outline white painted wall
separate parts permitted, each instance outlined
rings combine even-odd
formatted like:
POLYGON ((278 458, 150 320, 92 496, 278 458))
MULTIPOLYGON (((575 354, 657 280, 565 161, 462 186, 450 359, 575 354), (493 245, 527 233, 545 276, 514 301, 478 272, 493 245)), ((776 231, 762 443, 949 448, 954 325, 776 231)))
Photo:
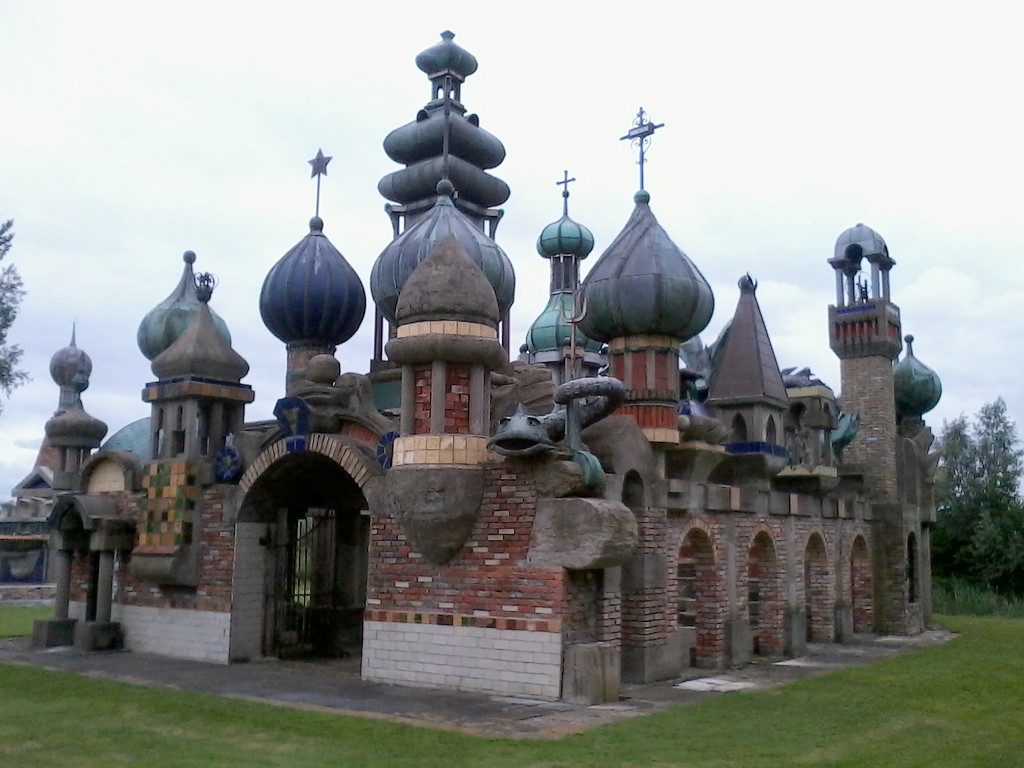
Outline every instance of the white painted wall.
POLYGON ((235 534, 235 556, 233 574, 233 604, 230 628, 230 659, 239 661, 257 658, 262 655, 262 640, 264 619, 266 571, 271 552, 258 541, 266 534, 267 526, 261 523, 237 523, 235 534))
POLYGON ((113 621, 120 621, 124 632, 126 649, 137 652, 221 663, 227 663, 229 659, 229 643, 230 613, 166 608, 156 608, 126 605, 115 605, 113 609, 113 621))
POLYGON ((556 633, 368 621, 364 625, 362 660, 362 674, 365 679, 389 683, 555 699, 560 697, 562 646, 561 635, 556 633))

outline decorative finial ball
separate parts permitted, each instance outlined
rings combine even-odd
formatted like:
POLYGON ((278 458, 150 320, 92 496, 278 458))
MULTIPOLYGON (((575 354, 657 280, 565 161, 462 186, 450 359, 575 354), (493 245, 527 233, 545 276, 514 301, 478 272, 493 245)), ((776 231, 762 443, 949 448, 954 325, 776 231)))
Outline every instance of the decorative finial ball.
POLYGON ((324 224, 323 220, 319 216, 315 216, 310 219, 309 225, 311 232, 322 232, 324 224))
POLYGON ((306 378, 315 383, 325 385, 331 385, 336 381, 340 374, 341 370, 340 363, 333 355, 327 354, 320 354, 311 358, 307 366, 306 373, 306 378))
POLYGON ((441 196, 450 197, 454 194, 455 190, 454 186, 451 181, 445 178, 440 180, 436 186, 437 195, 441 196))
POLYGON ((752 293, 756 291, 757 286, 757 282, 753 279, 749 273, 741 277, 738 282, 738 287, 742 293, 752 293))
POLYGON ((650 200, 650 194, 645 190, 640 190, 634 194, 634 202, 637 204, 649 204, 650 200))
POLYGON ((912 344, 914 342, 915 338, 912 334, 908 334, 904 337, 904 341, 908 344, 912 344))
POLYGON ((183 255, 183 259, 184 263, 189 264, 193 264, 196 259, 196 254, 190 250, 186 250, 183 255))
POLYGON ((197 299, 202 303, 208 303, 216 286, 217 282, 216 277, 211 273, 199 273, 195 278, 195 287, 197 299))

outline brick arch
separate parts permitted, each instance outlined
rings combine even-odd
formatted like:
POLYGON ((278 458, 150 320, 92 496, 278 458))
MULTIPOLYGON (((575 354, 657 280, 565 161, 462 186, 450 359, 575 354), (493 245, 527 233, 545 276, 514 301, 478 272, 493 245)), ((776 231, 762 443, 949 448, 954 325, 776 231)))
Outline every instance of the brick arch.
POLYGON ((784 633, 784 566, 777 539, 770 527, 761 523, 752 531, 746 546, 741 583, 746 585, 746 604, 751 628, 752 650, 759 654, 777 655, 783 653, 785 644, 784 633))
MULTIPOLYGON (((333 461, 347 473, 359 487, 363 488, 370 479, 383 471, 376 463, 334 436, 323 434, 313 434, 308 437, 306 451, 322 455, 333 461)), ((239 483, 240 489, 247 493, 259 477, 276 462, 287 454, 286 441, 282 439, 265 448, 246 470, 239 483)))
POLYGON ((855 633, 864 633, 872 631, 874 622, 873 601, 873 576, 870 549, 865 536, 860 532, 851 537, 847 560, 849 575, 847 582, 853 618, 853 629, 855 633))
POLYGON ((726 604, 725 574, 720 569, 716 538, 712 528, 705 520, 693 519, 685 526, 675 551, 675 571, 669 575, 675 576, 676 622, 679 627, 694 632, 690 658, 690 666, 711 667, 722 664, 725 656, 724 615, 726 604))
POLYGON ((804 593, 806 616, 806 633, 808 641, 829 642, 835 640, 835 595, 832 576, 830 571, 827 541, 821 530, 816 528, 810 532, 806 538, 803 551, 804 593))

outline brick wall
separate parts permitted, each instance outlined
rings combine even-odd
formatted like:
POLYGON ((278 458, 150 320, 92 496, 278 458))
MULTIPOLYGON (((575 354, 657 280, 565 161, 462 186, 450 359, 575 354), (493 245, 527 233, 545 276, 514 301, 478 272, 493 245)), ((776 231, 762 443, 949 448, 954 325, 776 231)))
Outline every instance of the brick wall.
POLYGON ((431 432, 430 424, 431 418, 431 390, 432 370, 430 365, 413 366, 414 390, 414 417, 413 421, 414 425, 413 434, 427 434, 431 432))
POLYGON ((844 411, 859 413, 861 417, 858 434, 844 452, 844 463, 864 467, 866 491, 877 498, 895 501, 897 496, 896 438, 897 438, 892 369, 892 361, 883 355, 841 360, 841 403, 844 411))
POLYGON ((449 434, 469 434, 470 392, 470 366, 466 364, 447 363, 446 368, 445 395, 445 422, 444 433, 449 434))

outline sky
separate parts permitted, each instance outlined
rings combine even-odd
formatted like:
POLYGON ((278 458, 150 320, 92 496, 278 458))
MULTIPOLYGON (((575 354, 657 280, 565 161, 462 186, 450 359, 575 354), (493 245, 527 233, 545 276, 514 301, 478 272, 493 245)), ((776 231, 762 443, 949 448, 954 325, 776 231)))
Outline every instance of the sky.
MULTIPOLYGON (((1019 79, 1024 59, 1010 5, 1003 3, 643 3, 390 3, 292 2, 287 4, 66 2, 0 0, 0 220, 14 219, 15 240, 7 261, 18 266, 27 292, 8 341, 21 345, 30 382, 4 401, 0 419, 0 497, 28 473, 59 394, 47 367, 77 322, 77 341, 94 362, 84 408, 115 430, 149 413, 140 389, 154 377, 134 341, 139 321, 178 283, 185 249, 220 280, 211 305, 230 327, 235 348, 249 361, 256 398, 246 418, 268 418, 284 387, 285 347, 265 329, 258 312, 259 287, 271 266, 307 233, 316 197, 307 162, 320 148, 333 158, 320 195, 326 234, 368 285, 371 266, 392 235, 377 180, 399 167, 381 149, 386 133, 412 120, 432 94, 413 59, 449 28, 480 65, 462 87, 462 101, 506 147, 507 159, 494 172, 513 189, 496 237, 517 271, 517 298, 511 314, 514 348, 547 301, 548 269, 534 248, 540 229, 560 216, 562 170, 574 177, 569 214, 593 230, 597 244, 584 273, 625 224, 639 180, 635 152, 622 140, 640 106, 659 124, 644 170, 653 213, 713 286, 717 309, 702 338, 711 342, 736 309, 738 277, 750 272, 780 366, 806 366, 839 391, 839 363, 827 345, 827 305, 835 302, 831 257, 837 235, 862 221, 885 237, 893 258, 892 293, 919 359, 940 373, 945 394, 928 419, 933 428, 1002 396, 1018 424, 1024 423, 1024 388, 1018 356, 1024 334, 1023 121, 1019 79)), ((337 354, 344 370, 365 372, 372 349, 372 313, 337 354)))

